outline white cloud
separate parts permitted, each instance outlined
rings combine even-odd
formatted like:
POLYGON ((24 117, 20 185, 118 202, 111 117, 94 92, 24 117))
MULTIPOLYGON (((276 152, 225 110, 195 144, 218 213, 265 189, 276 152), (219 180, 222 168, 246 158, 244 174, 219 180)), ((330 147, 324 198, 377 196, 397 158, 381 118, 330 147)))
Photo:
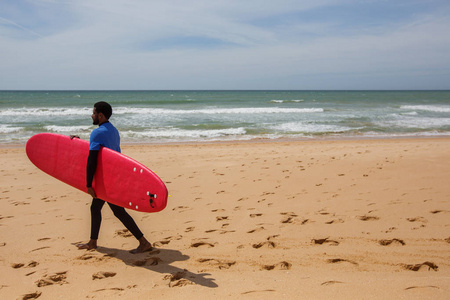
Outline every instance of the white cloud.
MULTIPOLYGON (((349 85, 342 88, 372 88, 383 88, 383 83, 391 88, 408 88, 405 76, 412 80, 418 80, 450 77, 450 38, 447 33, 450 26, 450 20, 445 12, 448 6, 427 15, 419 12, 412 18, 371 27, 364 27, 338 32, 335 21, 317 17, 313 22, 296 19, 285 25, 280 16, 309 12, 333 5, 342 5, 343 1, 279 1, 267 3, 263 1, 190 1, 188 5, 181 1, 49 1, 41 0, 33 3, 39 6, 36 20, 28 22, 36 27, 29 28, 14 21, 23 19, 16 12, 4 17, 0 12, 0 68, 4 70, 0 76, 0 89, 170 89, 273 88, 339 88, 338 83, 349 85), (69 18, 54 18, 45 22, 45 15, 63 12, 69 18), (282 25, 271 26, 267 19, 275 20, 282 25), (396 75, 399 83, 398 87, 392 84, 396 75), (176 43, 191 38, 193 43, 176 43), (211 44, 201 44, 209 39, 211 44)), ((448 84, 440 88, 450 88, 448 84)))

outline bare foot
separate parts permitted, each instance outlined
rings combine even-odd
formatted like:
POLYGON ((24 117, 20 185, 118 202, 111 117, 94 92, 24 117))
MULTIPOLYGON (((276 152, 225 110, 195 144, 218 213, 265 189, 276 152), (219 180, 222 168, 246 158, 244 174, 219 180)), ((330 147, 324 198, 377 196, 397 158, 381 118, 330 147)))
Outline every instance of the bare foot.
POLYGON ((135 254, 142 253, 147 251, 151 251, 153 248, 150 242, 148 242, 143 236, 139 241, 140 243, 138 247, 137 248, 130 251, 129 252, 133 254, 135 254))
POLYGON ((98 248, 97 247, 97 241, 95 240, 90 240, 88 243, 84 244, 77 244, 78 249, 82 250, 84 249, 89 250, 98 248))

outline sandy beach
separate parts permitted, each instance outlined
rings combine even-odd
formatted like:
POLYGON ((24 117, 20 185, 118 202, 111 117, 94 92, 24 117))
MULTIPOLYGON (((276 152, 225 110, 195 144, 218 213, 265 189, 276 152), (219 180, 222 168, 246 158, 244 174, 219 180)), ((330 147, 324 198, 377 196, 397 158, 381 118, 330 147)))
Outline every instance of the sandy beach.
POLYGON ((0 299, 191 299, 199 296, 206 299, 450 299, 450 138, 421 138, 419 139, 292 141, 165 145, 123 145, 122 152, 151 168, 166 182, 170 196, 167 208, 161 212, 152 214, 129 211, 154 247, 153 251, 135 255, 127 252, 137 246, 137 242, 115 217, 107 205, 103 209, 103 221, 97 251, 78 250, 74 244, 88 241, 90 225, 90 196, 62 183, 37 169, 26 157, 24 146, 0 148, 0 299))

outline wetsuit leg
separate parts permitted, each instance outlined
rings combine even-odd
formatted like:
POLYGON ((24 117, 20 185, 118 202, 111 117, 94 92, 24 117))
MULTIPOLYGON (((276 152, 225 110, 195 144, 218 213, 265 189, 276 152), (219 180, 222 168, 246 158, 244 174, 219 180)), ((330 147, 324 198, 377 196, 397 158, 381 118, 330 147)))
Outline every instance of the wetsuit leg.
POLYGON ((89 238, 96 240, 98 239, 99 232, 102 219, 101 210, 105 202, 105 201, 102 200, 97 198, 93 198, 92 203, 90 208, 91 214, 91 237, 89 238))
POLYGON ((133 219, 126 211, 124 208, 110 203, 108 201, 108 204, 116 217, 120 220, 123 224, 134 236, 138 240, 143 237, 143 233, 142 233, 133 219))

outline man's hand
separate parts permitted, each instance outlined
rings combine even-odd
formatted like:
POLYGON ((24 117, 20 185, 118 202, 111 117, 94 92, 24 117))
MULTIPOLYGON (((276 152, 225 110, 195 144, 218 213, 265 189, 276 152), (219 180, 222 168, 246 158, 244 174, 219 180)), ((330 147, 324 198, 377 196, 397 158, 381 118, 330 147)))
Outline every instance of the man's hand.
POLYGON ((88 194, 90 194, 93 198, 97 198, 96 195, 96 194, 93 188, 92 187, 88 187, 87 190, 88 194))
POLYGON ((71 140, 75 138, 81 139, 80 138, 78 135, 70 135, 70 138, 71 140))

